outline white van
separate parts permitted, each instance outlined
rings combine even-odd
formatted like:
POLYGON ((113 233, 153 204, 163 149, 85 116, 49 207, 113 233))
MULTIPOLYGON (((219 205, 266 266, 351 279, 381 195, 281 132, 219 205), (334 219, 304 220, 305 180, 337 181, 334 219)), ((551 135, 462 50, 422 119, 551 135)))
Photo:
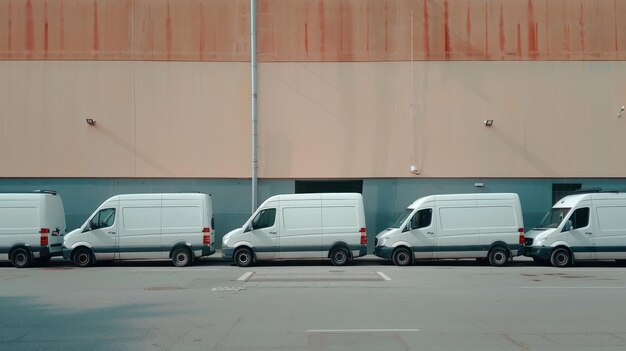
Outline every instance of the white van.
POLYGON ((211 195, 196 193, 171 194, 131 194, 114 196, 105 201, 89 218, 81 227, 67 234, 64 239, 63 248, 63 255, 65 259, 73 261, 76 265, 83 267, 89 266, 101 260, 146 259, 171 259, 175 266, 185 266, 192 263, 198 257, 212 255, 215 251, 211 195))
POLYGON ((38 191, 31 193, 6 193, 0 194, 0 260, 8 260, 17 268, 29 267, 33 262, 45 263, 53 256, 61 256, 62 235, 66 232, 64 207, 60 196, 55 191, 38 191))
POLYGON ((394 264, 402 266, 411 264, 417 259, 475 258, 482 261, 487 260, 494 266, 501 266, 507 263, 511 257, 521 255, 524 243, 524 234, 522 212, 518 195, 511 193, 493 193, 489 194, 470 194, 434 195, 421 198, 412 203, 391 227, 377 234, 375 244, 375 254, 380 257, 392 260, 394 264))
POLYGON ((233 259, 237 265, 243 267, 251 265, 255 260, 288 259, 307 259, 330 258, 332 265, 344 265, 356 257, 365 256, 367 240, 363 201, 360 193, 325 193, 323 194, 296 194, 272 196, 264 202, 243 226, 230 232, 223 237, 222 257, 229 260, 233 259))
POLYGON ((615 193, 592 193, 572 195, 559 200, 546 215, 539 226, 526 233, 526 246, 525 255, 531 257, 538 263, 546 263, 550 262, 553 266, 562 267, 573 264, 575 260, 595 260, 614 259, 622 263, 626 262, 626 193, 615 193))

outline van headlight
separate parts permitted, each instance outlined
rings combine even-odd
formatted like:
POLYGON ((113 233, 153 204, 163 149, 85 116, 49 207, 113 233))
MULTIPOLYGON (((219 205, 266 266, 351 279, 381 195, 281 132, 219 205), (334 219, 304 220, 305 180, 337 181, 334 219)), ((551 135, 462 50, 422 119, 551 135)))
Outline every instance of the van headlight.
POLYGON ((386 236, 384 236, 380 238, 378 242, 378 246, 384 246, 388 240, 390 238, 386 236))

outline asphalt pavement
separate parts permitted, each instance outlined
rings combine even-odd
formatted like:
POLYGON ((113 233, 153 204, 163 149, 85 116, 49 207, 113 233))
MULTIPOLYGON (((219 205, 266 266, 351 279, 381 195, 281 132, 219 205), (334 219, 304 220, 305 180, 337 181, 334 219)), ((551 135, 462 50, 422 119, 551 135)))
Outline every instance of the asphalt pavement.
POLYGON ((528 258, 516 259, 506 267, 479 266, 474 260, 453 260, 422 262, 409 267, 397 267, 372 256, 359 259, 350 266, 332 267, 328 261, 285 261, 267 262, 241 269, 214 256, 202 260, 192 267, 176 268, 167 261, 123 261, 82 269, 58 260, 45 267, 16 269, 7 264, 0 266, 0 350, 410 350, 624 350, 626 346, 626 269, 609 262, 582 264, 562 269, 535 265, 528 258))

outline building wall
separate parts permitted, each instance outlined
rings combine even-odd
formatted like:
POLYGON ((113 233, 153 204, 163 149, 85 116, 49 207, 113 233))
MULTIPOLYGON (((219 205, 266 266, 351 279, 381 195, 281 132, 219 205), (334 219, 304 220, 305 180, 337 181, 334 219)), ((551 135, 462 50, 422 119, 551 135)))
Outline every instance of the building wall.
MULTIPOLYGON (((259 199, 294 191, 294 179, 362 178, 370 240, 416 197, 439 193, 488 192, 519 192, 527 228, 535 225, 551 204, 552 183, 583 183, 583 187, 625 188, 625 119, 615 115, 626 101, 626 23, 626 0, 258 0, 259 114, 259 199), (420 168, 419 176, 408 172, 412 164, 420 168), (487 118, 495 121, 491 128, 482 125, 487 118), (485 182, 485 188, 474 188, 475 181, 485 182)), ((249 0, 1 0, 0 9, 0 192, 54 188, 64 197, 69 228, 78 227, 105 198, 120 193, 200 191, 214 194, 218 238, 243 222, 250 212, 250 106, 249 0), (85 118, 95 118, 96 126, 87 126, 85 118)))
MULTIPOLYGON (((349 61, 468 60, 620 60, 626 59, 626 23, 622 20, 626 11, 626 2, 619 0, 258 0, 258 48, 260 61, 349 61)), ((142 60, 221 61, 249 61, 249 0, 3 0, 0 5, 0 59, 22 60, 57 59, 68 60, 142 60)))
MULTIPOLYGON (((626 175, 626 167, 622 155, 626 153, 626 118, 616 118, 617 111, 626 99, 626 61, 496 61, 421 61, 417 62, 333 62, 263 63, 259 69, 259 176, 265 178, 494 177, 618 177, 626 175), (409 172, 411 164, 420 167, 419 177, 409 172), (486 128, 482 121, 493 118, 494 126, 486 128)), ((250 178, 250 124, 249 67, 246 63, 224 62, 62 61, 0 61, 0 157, 3 161, 0 177, 81 177, 250 178), (96 126, 89 127, 84 118, 95 118, 96 126)))

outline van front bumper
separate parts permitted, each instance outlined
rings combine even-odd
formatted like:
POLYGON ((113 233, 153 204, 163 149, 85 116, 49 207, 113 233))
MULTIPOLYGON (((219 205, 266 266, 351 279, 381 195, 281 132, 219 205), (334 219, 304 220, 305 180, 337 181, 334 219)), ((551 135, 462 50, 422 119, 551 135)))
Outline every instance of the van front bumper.
POLYGON ((231 260, 233 259, 234 249, 235 248, 222 248, 222 258, 227 260, 231 260))
POLYGON ((66 260, 70 260, 71 258, 72 249, 66 248, 68 247, 63 246, 62 249, 62 254, 64 259, 66 260))
POLYGON ((392 247, 380 246, 376 246, 375 249, 374 254, 379 257, 386 259, 390 259, 392 255, 393 252, 393 248, 392 247))
POLYGON ((526 247, 524 251, 524 256, 546 260, 548 260, 549 259, 553 248, 551 247, 539 246, 537 247, 533 246, 531 247, 526 247))

